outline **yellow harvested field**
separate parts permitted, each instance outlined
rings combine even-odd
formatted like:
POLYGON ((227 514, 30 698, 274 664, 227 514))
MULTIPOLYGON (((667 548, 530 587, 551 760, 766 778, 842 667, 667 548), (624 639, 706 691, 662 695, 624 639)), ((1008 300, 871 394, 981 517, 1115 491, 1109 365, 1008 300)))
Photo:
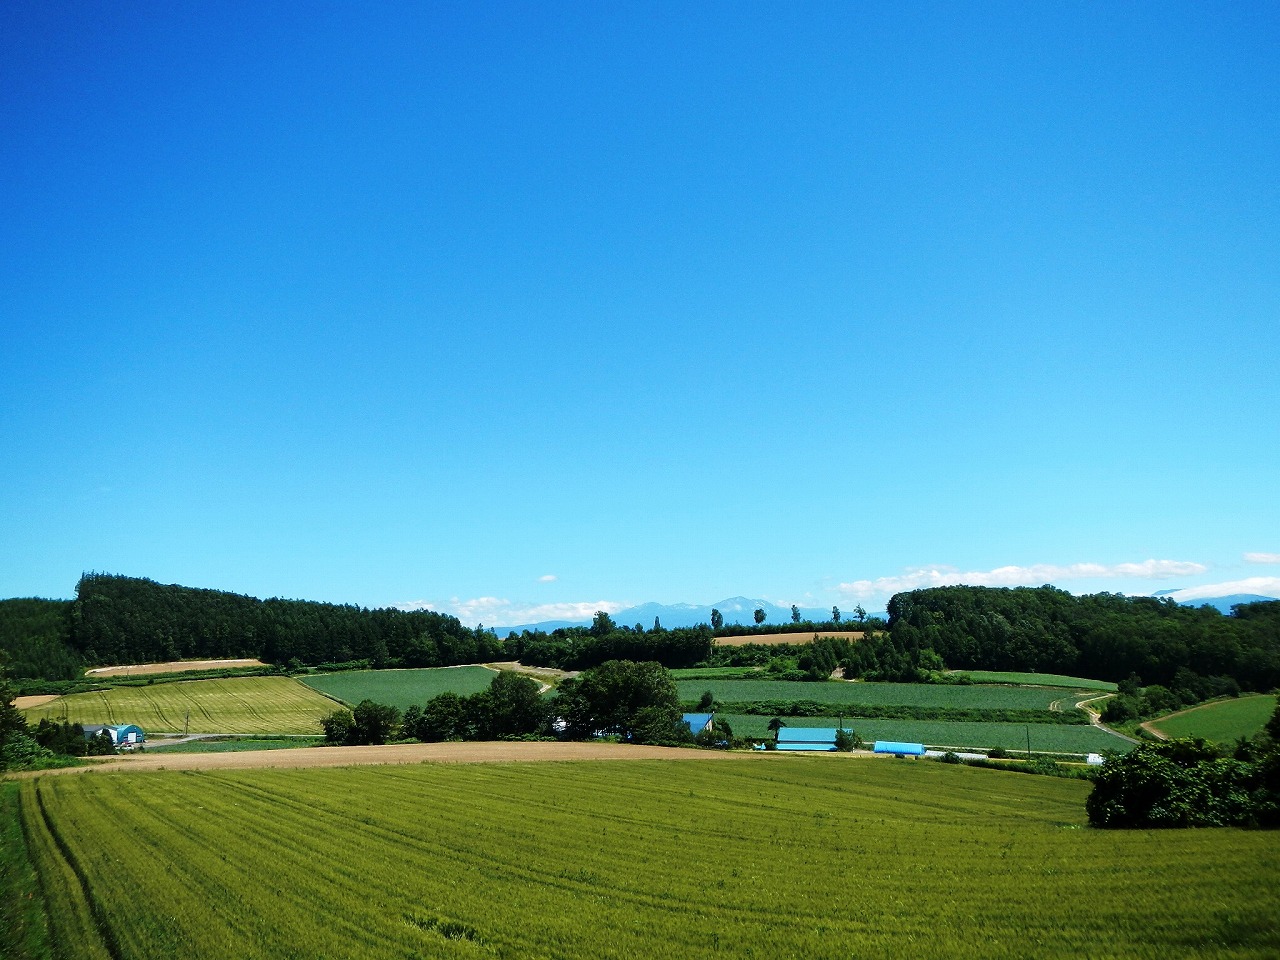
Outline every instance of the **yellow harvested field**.
POLYGON ((736 636, 717 637, 714 642, 715 646, 724 647, 741 646, 751 644, 767 645, 800 644, 811 643, 816 636, 820 637, 841 638, 852 640, 861 640, 864 634, 860 631, 818 631, 816 632, 805 632, 736 636))
POLYGON ((339 708, 339 704, 291 678, 275 676, 182 681, 110 689, 64 696, 42 705, 23 711, 28 723, 34 724, 44 717, 84 724, 136 724, 148 733, 188 731, 195 733, 262 734, 321 734, 320 719, 339 708))
POLYGON ((265 666, 262 661, 255 659, 223 659, 213 660, 176 661, 163 663, 124 665, 94 668, 86 671, 86 676, 99 677, 140 676, 180 672, 248 667, 265 666))

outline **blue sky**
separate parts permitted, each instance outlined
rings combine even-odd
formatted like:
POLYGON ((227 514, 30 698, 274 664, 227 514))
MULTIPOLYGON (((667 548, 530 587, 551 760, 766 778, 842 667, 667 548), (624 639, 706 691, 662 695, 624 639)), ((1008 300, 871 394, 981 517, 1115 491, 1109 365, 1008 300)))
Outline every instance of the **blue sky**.
POLYGON ((708 603, 738 594, 805 606, 879 606, 895 590, 943 582, 1056 584, 1074 592, 1280 592, 1280 83, 1280 14, 1274 4, 292 4, 27 4, 0 10, 0 596, 70 596, 81 571, 98 570, 247 593, 382 606, 421 603, 495 626, 647 601, 708 603))

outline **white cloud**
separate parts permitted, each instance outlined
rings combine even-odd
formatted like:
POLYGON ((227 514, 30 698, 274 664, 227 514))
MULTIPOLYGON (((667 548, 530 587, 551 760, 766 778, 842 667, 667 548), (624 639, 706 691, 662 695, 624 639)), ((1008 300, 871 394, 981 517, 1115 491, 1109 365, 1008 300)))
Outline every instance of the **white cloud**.
POLYGON ((531 604, 515 602, 504 598, 486 597, 463 599, 455 597, 446 602, 413 601, 396 605, 399 609, 410 610, 428 609, 453 615, 468 626, 483 622, 486 626, 496 627, 556 620, 590 620, 598 610, 612 614, 627 607, 627 603, 608 601, 531 604))
POLYGON ((557 581, 558 579, 557 575, 551 574, 547 574, 539 577, 537 582, 544 583, 549 583, 557 581))
POLYGON ((1005 566, 986 571, 960 571, 951 567, 911 568, 900 575, 838 584, 838 590, 845 595, 862 600, 920 588, 954 585, 987 586, 1029 586, 1083 579, 1164 579, 1205 573, 1207 567, 1196 562, 1151 559, 1145 561, 1109 565, 1096 563, 1079 563, 1068 565, 1040 564, 1028 566, 1005 566))
POLYGON ((1280 564, 1280 553, 1254 552, 1244 553, 1244 560, 1249 563, 1262 564, 1280 564))
POLYGON ((1178 602, 1239 594, 1253 594, 1280 598, 1280 577, 1252 577, 1241 580, 1196 586, 1172 591, 1168 595, 1178 602))

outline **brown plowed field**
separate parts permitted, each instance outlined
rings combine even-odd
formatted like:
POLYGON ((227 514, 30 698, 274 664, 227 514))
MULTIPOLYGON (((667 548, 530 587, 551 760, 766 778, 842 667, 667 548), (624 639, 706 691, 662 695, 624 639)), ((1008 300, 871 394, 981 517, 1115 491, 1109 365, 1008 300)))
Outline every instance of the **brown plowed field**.
POLYGON ((33 695, 31 696, 19 696, 14 699, 14 706, 19 710, 23 710, 44 705, 58 699, 58 695, 33 695))
POLYGON ((223 659, 221 660, 182 661, 148 664, 125 665, 94 668, 86 671, 86 675, 97 677, 133 676, 244 667, 265 666, 259 659, 223 659))
MULTIPOLYGON (((788 633, 719 637, 714 640, 714 646, 730 647, 750 644, 771 645, 812 643, 816 632, 796 632, 788 633)), ((862 631, 817 631, 816 636, 860 640, 864 636, 862 631)))
MULTIPOLYGON (((149 754, 104 758, 86 766, 12 774, 16 778, 51 775, 127 771, 131 772, 290 768, 315 768, 422 763, 490 763, 610 760, 710 760, 793 757, 797 754, 762 751, 724 751, 603 743, 522 742, 480 742, 464 743, 405 744, 350 747, 316 747, 223 753, 149 754)), ((849 754, 822 753, 805 755, 809 757, 872 758, 868 751, 849 754)))

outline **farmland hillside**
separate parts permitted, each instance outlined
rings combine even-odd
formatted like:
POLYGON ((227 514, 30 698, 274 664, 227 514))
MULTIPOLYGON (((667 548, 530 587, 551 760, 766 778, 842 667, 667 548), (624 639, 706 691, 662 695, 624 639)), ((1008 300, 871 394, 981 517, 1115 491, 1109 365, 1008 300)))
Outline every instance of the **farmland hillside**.
POLYGON ((437 763, 339 770, 219 770, 197 775, 163 771, 23 780, 20 810, 55 943, 61 955, 243 960, 247 957, 324 956, 374 960, 411 957, 701 958, 756 957, 1053 960, 1077 957, 1264 960, 1280 951, 1274 896, 1280 880, 1280 834, 1242 831, 1107 831, 1083 829, 1086 783, 941 764, 882 761, 802 760, 773 756, 704 762, 664 760, 468 765, 437 763))

